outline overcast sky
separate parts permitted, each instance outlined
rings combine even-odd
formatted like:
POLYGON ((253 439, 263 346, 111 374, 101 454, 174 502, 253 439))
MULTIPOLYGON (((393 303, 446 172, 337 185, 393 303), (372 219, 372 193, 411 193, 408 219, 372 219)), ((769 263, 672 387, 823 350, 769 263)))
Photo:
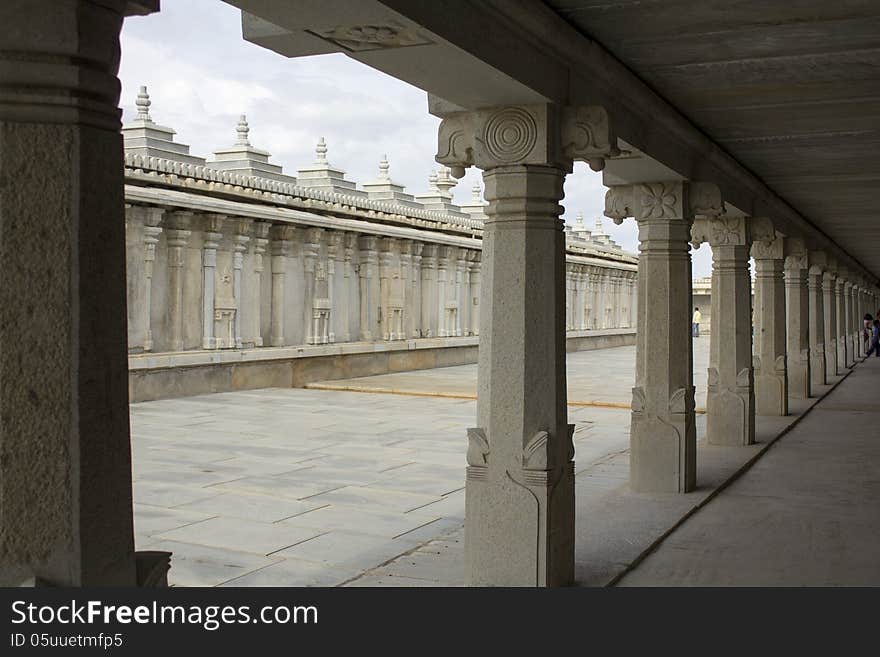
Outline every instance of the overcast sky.
MULTIPOLYGON (((136 116, 135 99, 140 85, 149 86, 152 119, 177 131, 176 140, 190 145, 192 154, 206 157, 219 148, 233 145, 238 115, 247 113, 252 144, 273 154, 271 160, 291 175, 314 160, 314 148, 319 136, 326 138, 330 163, 345 170, 349 179, 362 183, 375 180, 381 155, 388 154, 392 178, 415 194, 426 191, 431 170, 437 167, 435 160, 438 119, 428 114, 426 93, 340 54, 288 59, 242 40, 239 10, 219 0, 163 0, 159 14, 126 19, 122 35, 122 103, 125 122, 136 116)), ((564 218, 571 223, 581 211, 589 228, 602 214, 605 195, 600 176, 579 162, 565 183, 564 218)), ((604 217, 604 228, 626 251, 637 252, 637 229, 631 218, 618 227, 604 217)), ((456 202, 469 200, 474 182, 479 180, 479 171, 472 168, 454 190, 456 202)), ((708 275, 711 266, 708 246, 694 252, 694 277, 708 275)))

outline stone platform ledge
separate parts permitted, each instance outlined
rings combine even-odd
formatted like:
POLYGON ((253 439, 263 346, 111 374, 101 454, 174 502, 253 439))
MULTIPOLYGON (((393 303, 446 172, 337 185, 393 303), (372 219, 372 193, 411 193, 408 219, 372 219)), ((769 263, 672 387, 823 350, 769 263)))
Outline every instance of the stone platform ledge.
MULTIPOLYGON (((205 394, 275 387, 303 387, 310 383, 452 366, 471 364, 477 361, 479 336, 462 337, 428 338, 383 342, 354 342, 284 347, 269 347, 235 350, 198 350, 179 352, 133 354, 129 355, 129 395, 130 403, 205 394)), ((580 332, 569 336, 567 347, 569 352, 630 345, 635 344, 635 329, 609 329, 580 332)))
MULTIPOLYGON (((697 489, 687 494, 657 494, 633 493, 628 486, 629 450, 606 455, 589 464, 576 464, 576 521, 575 586, 613 586, 644 559, 678 527, 748 470, 774 443, 786 434, 850 374, 848 369, 842 376, 831 377, 831 385, 821 386, 816 397, 791 400, 790 415, 782 417, 757 416, 756 421, 756 444, 744 447, 715 446, 706 444, 704 420, 698 420, 697 489)), ((462 524, 407 553, 344 584, 348 586, 464 586, 464 528, 462 524)))

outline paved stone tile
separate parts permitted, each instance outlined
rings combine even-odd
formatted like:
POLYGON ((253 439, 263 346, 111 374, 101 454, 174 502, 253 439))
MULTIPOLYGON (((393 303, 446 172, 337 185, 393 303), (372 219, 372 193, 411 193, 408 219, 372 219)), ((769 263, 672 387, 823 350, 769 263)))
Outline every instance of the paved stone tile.
POLYGON ((160 483, 136 481, 133 484, 133 503, 144 504, 154 506, 173 507, 188 503, 213 497, 221 493, 223 491, 210 488, 202 488, 195 486, 188 486, 160 483))
POLYGON ((438 500, 440 496, 409 493, 399 491, 372 487, 348 486, 310 497, 308 501, 315 503, 362 507, 377 510, 383 510, 388 509, 393 511, 406 512, 438 500))
POLYGON ((267 476, 261 477, 246 477, 215 485, 205 489, 212 491, 218 494, 231 491, 235 492, 265 494, 290 499, 303 499, 339 488, 337 484, 313 482, 303 482, 280 475, 271 477, 267 476))
POLYGON ((211 547, 216 547, 262 555, 267 555, 319 535, 322 530, 280 523, 265 523, 237 518, 214 517, 210 519, 158 534, 158 538, 211 547))
POLYGON ((404 537, 397 538, 379 537, 342 531, 332 531, 278 552, 276 556, 357 567, 361 572, 374 568, 418 546, 417 542, 408 540, 404 537))
POLYGON ((143 504, 134 504, 134 527, 136 533, 146 537, 197 522, 213 517, 216 513, 207 513, 194 510, 174 509, 143 504))
POLYGON ((271 523, 307 512, 319 508, 321 504, 263 495, 238 493, 224 493, 215 497, 180 506, 174 510, 197 512, 211 516, 221 516, 225 518, 237 518, 271 523))
POLYGON ((169 574, 169 586, 217 586, 227 581, 265 567, 280 560, 278 557, 267 557, 239 551, 173 541, 165 540, 152 543, 148 549, 172 552, 171 567, 169 574))
POLYGON ((440 516, 412 513, 394 513, 369 510, 357 507, 331 505, 282 521, 278 524, 289 524, 294 526, 330 530, 340 530, 393 538, 438 520, 440 516))
POLYGON ((358 575, 360 571, 357 565, 342 566, 338 564, 330 564, 288 558, 224 583, 220 586, 247 587, 328 587, 337 586, 358 575))

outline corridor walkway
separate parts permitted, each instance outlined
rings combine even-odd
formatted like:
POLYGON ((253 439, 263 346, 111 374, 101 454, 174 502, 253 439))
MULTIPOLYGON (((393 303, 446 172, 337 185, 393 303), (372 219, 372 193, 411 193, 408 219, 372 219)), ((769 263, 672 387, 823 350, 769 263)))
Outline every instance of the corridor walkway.
POLYGON ((880 384, 880 359, 872 358, 862 364, 787 434, 771 447, 753 467, 673 532, 656 550, 619 582, 624 586, 791 586, 880 585, 880 408, 877 401, 880 384))

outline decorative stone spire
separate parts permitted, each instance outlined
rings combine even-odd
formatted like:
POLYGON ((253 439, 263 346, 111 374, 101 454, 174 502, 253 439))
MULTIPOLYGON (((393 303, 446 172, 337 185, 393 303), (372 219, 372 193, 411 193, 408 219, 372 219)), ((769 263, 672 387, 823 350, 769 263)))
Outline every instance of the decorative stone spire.
POLYGON ((598 236, 605 235, 602 218, 601 217, 597 217, 595 225, 594 235, 598 236))
POLYGON ((583 213, 581 212, 577 212, 575 223, 576 229, 580 230, 584 229, 584 220, 583 213))
POLYGON ((476 204, 482 204, 483 200, 482 191, 479 182, 475 182, 472 188, 472 201, 476 204))
POLYGON ((428 179, 429 187, 429 191, 435 191, 433 192, 440 191, 437 184, 438 180, 438 175, 436 170, 432 170, 431 174, 430 174, 428 179))
POLYGON ((316 158, 315 163, 321 165, 328 165, 327 154, 328 149, 326 145, 325 138, 321 137, 318 142, 316 148, 316 158))
POLYGON ((381 181, 390 181, 390 172, 389 174, 390 166, 387 157, 387 155, 383 155, 382 159, 379 163, 379 172, 378 179, 381 181))
POLYGON ((149 113, 149 109, 151 105, 151 101, 146 86, 141 86, 136 100, 137 112, 136 120, 143 121, 149 123, 153 122, 149 113))
POLYGON ((441 166, 437 173, 437 181, 436 186, 439 191, 443 194, 451 196, 451 189, 458 184, 456 180, 451 177, 449 167, 441 166))
POLYGON ((245 114, 241 114, 236 128, 237 134, 237 138, 236 145, 251 146, 248 136, 249 134, 249 126, 245 114))

